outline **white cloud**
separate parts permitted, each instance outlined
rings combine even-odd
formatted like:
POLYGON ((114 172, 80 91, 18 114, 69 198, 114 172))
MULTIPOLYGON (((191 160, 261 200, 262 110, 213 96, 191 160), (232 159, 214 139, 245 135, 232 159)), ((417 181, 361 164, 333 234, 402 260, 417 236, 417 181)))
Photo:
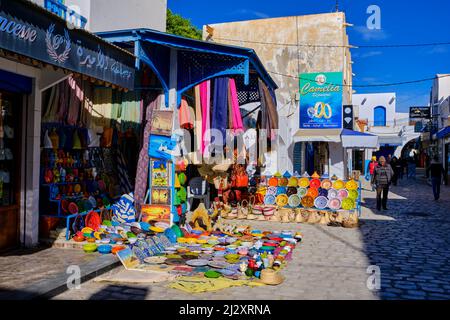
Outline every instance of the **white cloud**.
POLYGON ((248 15, 255 16, 259 18, 268 18, 270 17, 268 14, 258 11, 246 9, 240 9, 233 12, 232 15, 237 15, 235 14, 242 15, 248 15))
POLYGON ((352 29, 354 30, 362 37, 364 41, 380 40, 384 40, 388 38, 389 38, 389 34, 383 29, 376 29, 372 30, 368 28, 365 26, 356 26, 352 29))
POLYGON ((367 58, 381 55, 384 53, 381 51, 371 51, 364 53, 360 55, 360 58, 367 58))
POLYGON ((447 46, 434 46, 434 47, 426 52, 428 54, 441 54, 448 53, 449 51, 449 47, 447 46))

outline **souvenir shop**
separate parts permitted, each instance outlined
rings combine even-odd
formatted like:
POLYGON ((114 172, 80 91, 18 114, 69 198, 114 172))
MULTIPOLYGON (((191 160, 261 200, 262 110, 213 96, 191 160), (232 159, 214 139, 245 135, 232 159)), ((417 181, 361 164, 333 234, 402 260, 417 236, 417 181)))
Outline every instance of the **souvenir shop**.
MULTIPOLYGON (((84 194, 85 177, 90 177, 86 170, 90 165, 85 152, 91 143, 96 144, 96 139, 89 139, 88 129, 94 129, 93 136, 100 133, 98 140, 107 138, 102 129, 95 131, 100 125, 96 121, 107 116, 113 120, 122 120, 122 141, 139 129, 132 124, 141 121, 137 116, 127 114, 116 118, 104 114, 99 116, 105 103, 113 104, 113 99, 108 100, 104 97, 116 92, 122 105, 128 101, 125 90, 134 88, 135 72, 133 55, 83 30, 67 28, 66 22, 43 8, 28 1, 3 1, 0 10, 1 23, 0 34, 0 193, 0 251, 22 245, 27 246, 37 245, 39 238, 39 227, 51 222, 43 217, 48 213, 57 218, 62 208, 60 204, 66 194, 72 196, 84 194), (98 94, 94 89, 102 87, 108 89, 98 94)), ((100 170, 96 177, 106 180, 104 172, 100 170)), ((112 160, 117 161, 116 154, 111 155, 112 160)), ((99 183, 102 188, 109 188, 99 183)), ((128 155, 124 154, 125 162, 128 155)))

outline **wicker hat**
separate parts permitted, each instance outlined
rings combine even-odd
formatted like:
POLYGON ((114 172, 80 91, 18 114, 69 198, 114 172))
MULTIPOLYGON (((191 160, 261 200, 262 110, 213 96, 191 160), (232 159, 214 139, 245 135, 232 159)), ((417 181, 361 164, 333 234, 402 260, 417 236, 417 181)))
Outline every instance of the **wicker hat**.
POLYGON ((267 285, 277 285, 281 284, 284 280, 284 279, 280 274, 275 271, 271 269, 265 269, 261 271, 260 281, 259 279, 259 281, 267 285))

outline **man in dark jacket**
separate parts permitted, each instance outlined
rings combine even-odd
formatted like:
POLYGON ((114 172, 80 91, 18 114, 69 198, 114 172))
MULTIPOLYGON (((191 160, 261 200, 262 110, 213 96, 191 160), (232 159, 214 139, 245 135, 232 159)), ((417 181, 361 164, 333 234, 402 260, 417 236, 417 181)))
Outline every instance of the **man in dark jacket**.
POLYGON ((435 201, 439 200, 440 196, 440 190, 442 182, 441 176, 444 180, 445 182, 446 178, 446 173, 444 168, 442 164, 439 160, 438 156, 435 156, 432 161, 430 165, 427 169, 427 176, 429 175, 431 178, 432 185, 435 201))
POLYGON ((375 186, 377 194, 377 210, 380 211, 382 206, 384 210, 387 210, 387 204, 389 189, 394 173, 392 168, 386 161, 385 157, 381 156, 379 160, 379 166, 375 169, 374 174, 372 177, 372 184, 375 186))

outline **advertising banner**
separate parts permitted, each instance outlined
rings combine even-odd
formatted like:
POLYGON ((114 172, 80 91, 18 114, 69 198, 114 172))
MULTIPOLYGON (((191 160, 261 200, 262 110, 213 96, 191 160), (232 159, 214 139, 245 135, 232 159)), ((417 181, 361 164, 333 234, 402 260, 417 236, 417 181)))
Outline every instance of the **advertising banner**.
POLYGON ((343 125, 342 105, 343 95, 342 85, 343 81, 343 72, 326 72, 324 73, 318 73, 300 74, 300 129, 342 129, 343 125))

